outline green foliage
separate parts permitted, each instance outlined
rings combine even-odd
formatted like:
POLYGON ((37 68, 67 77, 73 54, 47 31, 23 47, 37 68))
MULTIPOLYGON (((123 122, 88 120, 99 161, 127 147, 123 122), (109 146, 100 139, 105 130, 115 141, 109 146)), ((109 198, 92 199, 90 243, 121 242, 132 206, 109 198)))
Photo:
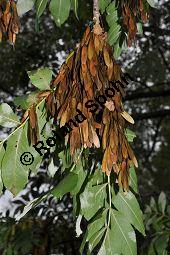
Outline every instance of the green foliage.
POLYGON ((77 176, 77 175, 71 172, 55 187, 54 188, 51 192, 52 195, 57 198, 62 198, 63 195, 72 191, 74 188, 77 182, 78 177, 77 176))
POLYGON ((40 89, 41 90, 49 90, 50 88, 50 86, 49 86, 52 79, 52 75, 53 73, 50 69, 46 68, 43 68, 39 69, 35 71, 28 71, 28 74, 31 81, 33 85, 40 89))
MULTIPOLYGON (((27 121, 21 125, 18 121, 18 127, 4 140, 0 144, 1 150, 5 151, 3 145, 6 141, 5 154, 0 158, 1 172, 3 183, 12 193, 16 195, 18 193, 24 188, 28 181, 28 176, 30 169, 35 173, 38 167, 39 167, 42 160, 42 156, 41 156, 30 146, 27 135, 28 125, 27 121), (34 159, 33 165, 25 165, 21 163, 21 155, 26 152, 31 153, 34 159)), ((16 124, 16 120, 18 120, 17 116, 13 113, 11 108, 5 104, 6 114, 4 114, 4 104, 0 105, 2 114, 1 115, 1 125, 7 127, 11 127, 11 122, 16 124)), ((37 117, 38 115, 40 133, 42 134, 41 140, 44 141, 45 139, 45 134, 48 138, 48 134, 45 129, 46 123, 46 114, 43 113, 44 109, 43 106, 37 108, 37 117)))
POLYGON ((165 213, 166 203, 166 196, 164 192, 161 192, 158 200, 158 206, 160 211, 164 214, 165 213))
POLYGON ((169 244, 170 238, 170 205, 167 204, 166 200, 166 196, 164 192, 161 192, 158 199, 157 203, 153 197, 152 197, 149 205, 147 205, 145 212, 145 220, 147 235, 149 239, 150 237, 149 244, 150 244, 148 250, 144 249, 142 255, 147 253, 149 255, 161 255, 163 254, 168 255, 168 252, 170 248, 170 242, 169 244))
POLYGON ((17 7, 18 15, 21 16, 32 9, 34 5, 34 1, 36 0, 18 0, 17 3, 17 7))
POLYGON ((131 130, 127 128, 125 132, 127 138, 129 142, 133 142, 134 138, 136 137, 135 133, 131 130))
POLYGON ((110 254, 108 255, 115 254, 121 254, 126 255, 133 254, 137 254, 136 240, 136 236, 134 231, 132 227, 128 222, 124 216, 120 213, 113 209, 110 209, 111 216, 111 227, 109 228, 107 227, 104 238, 104 240, 102 244, 101 249, 98 254, 110 254))
POLYGON ((120 190, 113 200, 113 203, 116 208, 123 214, 124 214, 125 218, 127 218, 130 223, 140 232, 144 235, 145 235, 144 225, 143 224, 142 213, 139 207, 137 200, 132 192, 129 191, 126 195, 120 190))
MULTIPOLYGON (((108 40, 110 45, 114 47, 114 57, 117 59, 120 55, 122 50, 127 47, 126 42, 127 32, 124 28, 122 22, 122 17, 120 17, 120 8, 122 8, 120 3, 116 1, 106 0, 99 0, 99 5, 100 11, 103 16, 106 11, 106 19, 109 27, 108 34, 108 40)), ((49 9, 54 20, 56 25, 59 27, 68 19, 71 9, 73 10, 78 20, 78 10, 79 0, 49 0, 51 1, 45 0, 34 0, 37 18, 39 19, 45 10, 49 2, 49 9)), ((23 14, 29 10, 33 7, 33 0, 27 0, 27 5, 23 9, 24 3, 23 5, 21 0, 21 3, 18 3, 19 13, 23 14)), ((148 7, 149 6, 156 7, 154 0, 148 0, 143 4, 148 7)), ((138 32, 142 34, 142 25, 141 21, 137 17, 138 21, 138 32)))
POLYGON ((78 0, 71 0, 71 7, 72 7, 75 14, 78 20, 78 0))
POLYGON ((111 4, 107 7, 106 12, 107 10, 107 14, 106 19, 108 24, 110 28, 108 32, 108 40, 110 45, 114 45, 116 42, 120 34, 120 30, 121 26, 118 23, 118 14, 115 2, 111 2, 111 4))
POLYGON ((19 215, 17 215, 16 220, 18 221, 26 215, 29 211, 33 209, 37 206, 47 198, 49 194, 49 191, 48 193, 32 200, 25 206, 23 212, 19 215))
POLYGON ((80 250, 81 255, 87 242, 88 244, 88 254, 92 254, 97 248, 99 254, 137 254, 136 241, 135 233, 132 224, 139 231, 143 234, 145 234, 141 211, 138 203, 133 193, 129 191, 126 195, 120 190, 116 195, 112 185, 109 176, 107 181, 100 169, 96 169, 95 173, 89 176, 89 179, 84 189, 81 193, 76 199, 80 199, 80 211, 77 212, 77 215, 83 215, 88 222, 88 226, 80 250), (115 206, 118 211, 114 210, 115 206))
POLYGON ((56 25, 60 27, 66 20, 68 18, 71 6, 71 4, 70 0, 51 0, 49 8, 52 15, 56 24, 56 25))
POLYGON ((36 0, 35 3, 36 13, 38 18, 40 18, 40 17, 43 13, 47 5, 48 1, 49 0, 36 0))
POLYGON ((4 156, 5 152, 5 150, 3 146, 3 144, 1 144, 0 147, 0 196, 1 194, 3 189, 2 174, 2 160, 4 156))
POLYGON ((17 194, 18 192, 22 190, 28 181, 28 177, 29 167, 21 164, 20 157, 21 156, 23 152, 28 152, 29 150, 29 146, 25 128, 19 128, 8 140, 7 147, 2 162, 2 176, 3 182, 6 188, 8 188, 13 194, 17 194))
POLYGON ((19 125, 19 121, 17 116, 16 116, 11 108, 8 104, 4 103, 0 105, 0 125, 4 127, 10 128, 17 127, 15 126, 19 125))
POLYGON ((14 102, 16 106, 22 108, 20 109, 27 110, 32 104, 36 104, 38 100, 37 99, 37 94, 39 93, 39 89, 38 91, 33 92, 28 95, 19 96, 14 98, 14 102))
POLYGON ((99 0, 99 7, 102 14, 105 12, 106 7, 110 4, 111 0, 99 0))
POLYGON ((105 1, 101 0, 99 6, 102 14, 103 13, 106 11, 106 20, 108 24, 109 27, 108 36, 109 45, 114 46, 114 58, 116 59, 119 57, 122 50, 123 46, 125 43, 126 42, 120 43, 121 34, 123 33, 123 32, 121 27, 119 23, 118 6, 116 5, 116 1, 105 1))
MULTIPOLYGON (((130 243, 129 236, 127 236, 126 226, 131 227, 132 233, 130 234, 131 240, 135 240, 135 234, 131 224, 136 218, 132 219, 133 212, 134 208, 130 209, 124 201, 127 194, 122 194, 124 200, 120 200, 119 193, 122 191, 117 192, 117 187, 114 187, 115 191, 111 189, 112 199, 112 207, 116 207, 119 211, 117 212, 112 208, 110 216, 110 227, 106 229, 108 217, 109 216, 108 209, 108 189, 109 186, 106 179, 104 180, 102 174, 98 174, 99 176, 93 174, 90 166, 86 168, 83 162, 78 161, 73 171, 77 176, 77 182, 74 189, 71 189, 71 194, 75 202, 73 209, 77 211, 76 214, 77 216, 81 214, 80 201, 81 196, 87 188, 89 182, 93 179, 97 178, 98 180, 91 185, 91 188, 98 187, 106 184, 105 194, 107 195, 104 199, 104 204, 101 208, 102 212, 96 212, 97 215, 92 216, 92 217, 88 223, 88 239, 84 238, 84 242, 88 245, 88 240, 90 240, 89 251, 92 254, 91 250, 100 245, 100 248, 98 254, 112 254, 111 249, 118 254, 125 254, 123 249, 124 245, 129 255, 135 250, 135 253, 137 253, 133 245, 129 248, 128 243, 130 243), (114 224, 121 220, 124 224, 122 233, 118 225, 114 224), (128 210, 127 219, 122 215, 125 207, 128 210), (116 196, 118 197, 117 208, 114 203, 114 197, 116 201, 116 196), (117 217, 113 217, 112 210, 116 216, 117 217), (126 238, 129 242, 124 242, 126 238)), ((169 230, 169 216, 170 209, 167 205, 167 200, 164 193, 161 194, 157 203, 153 198, 147 211, 146 212, 147 234, 149 237, 148 243, 151 244, 150 249, 146 250, 146 244, 143 255, 157 255, 168 254, 169 230)), ((33 243, 34 239, 29 238, 35 229, 33 224, 33 228, 25 235, 26 230, 20 229, 20 232, 17 232, 16 236, 19 236, 21 241, 15 242, 18 246, 13 246, 10 241, 9 245, 5 247, 5 252, 8 254, 16 252, 14 250, 20 249, 18 254, 27 254, 29 249, 27 246, 33 243), (26 239, 20 237, 22 236, 26 239)), ((130 186, 136 193, 138 190, 136 172, 132 166, 130 172, 130 186)), ((66 151, 62 151, 62 172, 69 172, 72 165, 66 158, 66 151)), ((18 106, 20 105, 22 109, 28 108, 27 96, 22 100, 17 101, 18 106)), ((51 166, 52 170, 50 171, 54 177, 54 180, 58 180, 55 175, 57 168, 59 172, 61 170, 56 166, 54 161, 52 161, 51 166)), ((1 145, 0 154, 0 171, 1 169, 1 164, 4 157, 5 150, 2 143, 1 145)), ((118 40, 114 45, 114 54, 120 53, 121 49, 118 40)), ((131 135, 127 135, 129 141, 133 140, 134 136, 130 134, 131 135)), ((163 162, 161 154, 160 160, 161 168, 161 172, 163 172, 162 166, 163 162)), ((6 227, 6 232, 9 234, 12 228, 6 227)), ((0 248, 8 242, 2 241, 0 243, 0 248)), ((2 182, 0 177, 0 190, 2 190, 2 182)), ((164 154, 167 158, 168 153, 165 150, 164 154)), ((107 8, 107 4, 102 7, 104 13, 104 8, 107 8)), ((40 201, 39 200, 33 205, 38 205, 40 201)), ((109 1, 100 1, 104 4, 109 1)), ((153 59, 149 58, 151 62, 154 63, 153 59)), ((82 221, 86 216, 81 217, 82 221)), ((144 63, 147 69, 149 67, 144 63)), ((154 55, 158 58, 158 54, 154 55)), ((163 185, 166 181, 162 181, 163 185)), ((157 72, 158 76, 161 73, 157 72)), ((3 229, 1 224, 1 231, 3 229)), ((139 65, 138 68, 142 69, 139 65)), ((42 118, 42 114, 40 114, 41 118, 42 118)), ((113 184, 111 184, 111 188, 112 188, 113 184)), ((130 192, 134 196, 132 192, 130 192)), ((120 226, 122 226, 121 222, 120 226)), ((58 232, 58 228, 56 232, 58 232)))
POLYGON ((131 188, 135 191, 134 192, 138 193, 138 192, 137 177, 135 168, 132 166, 130 169, 130 184, 131 188))
POLYGON ((147 0, 147 1, 151 7, 156 8, 157 5, 156 4, 155 0, 147 0))
MULTIPOLYGON (((54 177, 60 165, 61 173, 64 177, 45 194, 27 204, 22 214, 16 218, 19 220, 51 194, 57 199, 61 199, 65 194, 70 193, 73 199, 74 216, 79 218, 79 228, 81 219, 85 218, 88 222, 87 230, 80 250, 83 251, 83 247, 88 244, 88 251, 90 255, 96 248, 100 254, 111 254, 115 253, 124 255, 129 254, 136 254, 136 240, 134 228, 143 234, 145 234, 142 218, 142 214, 138 203, 134 195, 130 190, 126 195, 121 189, 117 192, 118 187, 114 183, 115 178, 114 174, 107 178, 102 172, 99 164, 95 167, 94 171, 86 171, 87 163, 84 156, 89 154, 84 154, 83 149, 77 153, 73 159, 70 158, 69 147, 58 151, 59 166, 56 165, 56 161, 52 159, 48 167, 50 175, 54 177)), ((1 144, 3 152, 1 159, 2 180, 4 185, 15 195, 24 188, 28 180, 28 174, 30 170, 35 171, 40 165, 42 158, 37 152, 30 147, 27 137, 28 124, 26 120, 14 130, 5 140, 6 144, 5 153, 3 148, 4 140, 1 144), (31 152, 35 160, 31 166, 26 166, 21 163, 20 158, 23 152, 31 152)), ((50 89, 49 85, 52 78, 52 71, 46 68, 31 72, 28 72, 30 78, 33 85, 42 90, 50 89)), ((45 144, 45 140, 50 136, 50 128, 46 132, 46 127, 48 124, 43 100, 36 108, 41 139, 45 144)), ((37 92, 33 92, 27 97, 23 99, 19 98, 15 100, 18 106, 25 108, 28 103, 30 105, 36 102, 37 92)), ((3 107, 1 106, 2 111, 1 123, 6 126, 5 121, 7 117, 11 120, 10 125, 17 119, 11 108, 7 105, 5 106, 8 110, 8 114, 4 114, 3 107)), ((130 168, 130 185, 135 192, 137 192, 137 180, 134 168, 130 168)), ((127 139, 132 142, 135 136, 131 130, 127 129, 126 132, 127 139)), ((164 201, 163 196, 160 200, 164 201)), ((80 228, 78 232, 80 235, 80 228)))
POLYGON ((98 210, 103 208, 104 206, 105 190, 107 184, 103 184, 95 186, 92 186, 92 182, 89 181, 84 191, 80 196, 81 210, 81 214, 88 220, 89 220, 96 214, 98 210))

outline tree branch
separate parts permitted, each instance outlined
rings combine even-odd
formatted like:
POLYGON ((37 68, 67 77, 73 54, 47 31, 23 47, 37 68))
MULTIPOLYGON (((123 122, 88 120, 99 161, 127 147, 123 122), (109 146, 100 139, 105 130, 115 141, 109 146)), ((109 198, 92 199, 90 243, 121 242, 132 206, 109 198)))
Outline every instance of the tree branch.
POLYGON ((156 91, 143 92, 133 93, 129 95, 128 94, 125 98, 125 101, 130 101, 135 99, 148 98, 161 97, 165 97, 170 96, 170 89, 167 90, 157 91, 156 91))
POLYGON ((158 50, 162 58, 164 64, 168 70, 169 71, 170 71, 170 67, 167 60, 166 59, 162 50, 160 46, 158 49, 158 50))
POLYGON ((161 110, 153 112, 139 113, 133 114, 134 119, 137 120, 152 119, 160 117, 164 118, 165 117, 170 116, 170 110, 161 110))
MULTIPOLYGON (((170 32, 170 30, 168 29, 164 29, 157 27, 157 32, 158 34, 163 36, 167 35, 168 36, 170 32)), ((144 34, 146 32, 152 32, 153 28, 152 30, 152 27, 145 27, 144 25, 143 30, 144 34)))
POLYGON ((93 0, 93 20, 95 24, 99 25, 100 23, 100 18, 99 5, 98 0, 93 0))
POLYGON ((151 149, 148 151, 147 158, 149 158, 155 150, 155 145, 156 147, 157 140, 159 133, 159 132, 163 118, 162 117, 159 119, 158 120, 156 127, 155 133, 152 140, 153 140, 152 143, 151 149))

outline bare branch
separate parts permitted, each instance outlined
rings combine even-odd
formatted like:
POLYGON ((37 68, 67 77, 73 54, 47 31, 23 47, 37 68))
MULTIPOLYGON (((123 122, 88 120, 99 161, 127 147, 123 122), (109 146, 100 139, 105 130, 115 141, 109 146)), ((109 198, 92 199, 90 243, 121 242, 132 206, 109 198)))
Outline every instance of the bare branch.
POLYGON ((170 118, 170 110, 168 110, 164 109, 166 110, 161 110, 152 112, 140 113, 133 114, 134 119, 140 121, 138 120, 151 119, 162 117, 162 118, 167 117, 169 116, 170 118))
POLYGON ((166 97, 170 96, 170 89, 166 89, 168 90, 156 91, 140 92, 136 92, 135 94, 135 92, 131 94, 126 96, 125 99, 125 101, 129 101, 137 99, 148 98, 162 97, 166 97))

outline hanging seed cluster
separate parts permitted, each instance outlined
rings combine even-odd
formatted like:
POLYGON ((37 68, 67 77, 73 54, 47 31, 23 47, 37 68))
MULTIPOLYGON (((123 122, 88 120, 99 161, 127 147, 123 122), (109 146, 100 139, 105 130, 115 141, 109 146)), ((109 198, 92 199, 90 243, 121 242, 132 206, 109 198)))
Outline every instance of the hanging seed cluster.
POLYGON ((117 173, 119 185, 123 186, 127 191, 128 187, 129 168, 132 162, 137 168, 137 161, 129 144, 125 135, 125 125, 127 120, 132 123, 134 122, 131 116, 123 110, 122 97, 125 93, 120 85, 118 90, 114 89, 114 96, 106 101, 104 108, 100 112, 100 117, 88 109, 85 105, 88 100, 94 100, 94 98, 104 94, 107 88, 112 88, 115 81, 121 81, 122 72, 119 66, 118 66, 113 58, 113 53, 112 49, 107 42, 107 34, 102 31, 101 27, 96 25, 92 32, 88 26, 82 40, 75 51, 69 56, 62 66, 59 73, 51 85, 54 93, 49 93, 46 99, 46 104, 47 112, 53 117, 55 123, 60 122, 60 127, 71 125, 72 127, 72 131, 66 135, 65 140, 69 145, 71 155, 73 155, 77 149, 81 148, 102 147, 104 152, 102 163, 102 170, 109 176, 112 170, 117 173), (74 118, 78 112, 82 112, 86 119, 76 126, 75 120, 74 118))
POLYGON ((125 0, 126 1, 122 1, 122 9, 123 19, 123 23, 128 30, 128 46, 131 46, 133 41, 135 38, 137 31, 137 24, 138 20, 142 20, 144 23, 148 21, 149 15, 143 3, 143 0, 136 1, 132 0, 129 1, 125 0))
POLYGON ((8 0, 3 0, 1 1, 0 2, 0 41, 2 41, 3 35, 7 35, 9 42, 13 45, 15 44, 16 38, 17 33, 18 35, 19 29, 19 19, 18 17, 16 4, 14 0, 6 1, 8 0))

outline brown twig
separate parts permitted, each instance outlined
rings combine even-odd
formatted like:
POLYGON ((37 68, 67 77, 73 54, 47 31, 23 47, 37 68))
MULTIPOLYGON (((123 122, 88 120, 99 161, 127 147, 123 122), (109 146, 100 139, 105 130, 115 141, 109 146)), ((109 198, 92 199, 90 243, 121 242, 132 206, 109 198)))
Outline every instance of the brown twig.
POLYGON ((100 18, 99 5, 98 0, 93 0, 93 20, 96 25, 99 25, 100 23, 100 18))

